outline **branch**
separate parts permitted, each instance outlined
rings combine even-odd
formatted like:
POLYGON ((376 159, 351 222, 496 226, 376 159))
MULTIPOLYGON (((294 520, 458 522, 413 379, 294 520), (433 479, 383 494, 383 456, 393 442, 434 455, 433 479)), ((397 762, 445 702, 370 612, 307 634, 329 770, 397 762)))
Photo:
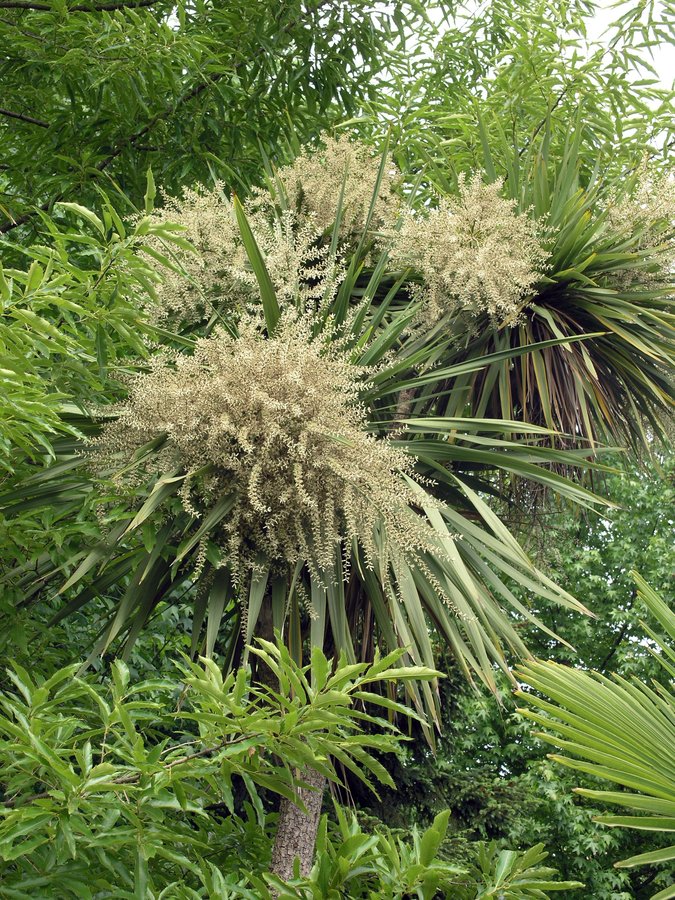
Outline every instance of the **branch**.
MULTIPOLYGON (((67 12, 83 12, 92 13, 125 9, 133 9, 151 6, 163 0, 132 0, 128 3, 123 0, 102 4, 83 4, 67 7, 67 12)), ((14 9, 55 12, 55 8, 51 5, 30 0, 0 0, 0 9, 14 9)))
MULTIPOLYGON (((130 146, 134 146, 138 141, 152 130, 157 124, 173 115, 183 104, 200 95, 206 88, 215 84, 227 75, 231 75, 231 71, 216 74, 207 80, 193 87, 178 98, 174 104, 157 114, 142 128, 126 138, 106 157, 95 166, 98 171, 103 171, 130 146)), ((240 63, 235 63, 233 67, 235 73, 240 63)))
POLYGON ((14 112, 0 107, 0 115, 18 120, 44 128, 49 128, 50 124, 44 121, 19 113, 14 112))
POLYGON ((539 123, 534 130, 528 141, 525 144, 518 152, 518 156, 522 156, 526 150, 534 141, 541 130, 547 122, 550 116, 560 104, 564 98, 567 92, 576 79, 572 78, 562 89, 559 93, 554 103, 549 108, 546 115, 539 123))
POLYGON ((416 396, 417 392, 415 388, 408 388, 403 390, 399 393, 395 415, 393 425, 394 430, 402 429, 401 421, 410 418, 412 409, 416 396))
MULTIPOLYGON (((629 625, 629 620, 626 618, 612 643, 608 652, 603 660, 597 668, 598 671, 604 674, 609 663, 615 655, 624 638, 629 625)), ((632 606, 632 599, 625 612, 628 613, 632 606)))
MULTIPOLYGON (((50 201, 16 218, 12 218, 10 222, 6 223, 0 227, 0 234, 4 234, 30 221, 38 210, 42 212, 47 212, 50 207, 50 201)), ((55 203, 62 199, 61 194, 51 201, 55 203)))
MULTIPOLYGON (((169 118, 184 104, 198 96, 209 87, 216 83, 231 72, 217 73, 206 81, 200 83, 184 93, 171 105, 161 112, 152 117, 148 123, 140 129, 120 142, 112 152, 95 166, 96 171, 102 172, 129 147, 133 146, 146 135, 160 122, 169 118)), ((35 214, 36 208, 18 217, 0 227, 0 234, 4 234, 28 222, 35 214)), ((46 213, 52 205, 63 200, 63 195, 58 195, 36 209, 46 213)), ((239 67, 240 63, 236 62, 233 67, 234 71, 239 67)), ((152 0, 145 0, 147 5, 152 0)))

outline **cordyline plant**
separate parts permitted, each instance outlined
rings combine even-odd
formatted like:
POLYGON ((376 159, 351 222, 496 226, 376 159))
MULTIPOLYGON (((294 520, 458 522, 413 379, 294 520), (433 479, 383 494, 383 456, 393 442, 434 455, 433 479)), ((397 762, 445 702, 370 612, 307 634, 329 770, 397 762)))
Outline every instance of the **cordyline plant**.
MULTIPOLYGON (((221 652, 227 669, 239 665, 253 636, 268 637, 278 628, 297 661, 308 644, 353 660, 372 658, 374 647, 405 648, 408 663, 433 668, 433 634, 450 646, 465 674, 493 687, 493 667, 507 668, 507 654, 527 655, 518 625, 528 621, 545 628, 508 587, 513 580, 532 595, 580 610, 582 606, 539 571, 486 502, 503 481, 523 480, 587 505, 598 499, 559 472, 590 466, 588 442, 622 419, 637 433, 645 416, 656 422, 666 406, 659 385, 672 364, 672 320, 664 313, 667 273, 649 238, 643 250, 618 251, 617 242, 631 243, 620 229, 603 238, 615 282, 606 283, 607 267, 589 275, 587 200, 557 201, 560 215, 541 218, 500 195, 499 185, 472 175, 460 185, 459 196, 421 213, 408 213, 395 195, 398 175, 386 151, 378 158, 342 139, 268 174, 268 189, 255 192, 244 205, 216 190, 186 195, 157 214, 158 225, 177 219, 196 252, 152 235, 138 250, 168 268, 166 292, 150 310, 154 320, 179 332, 129 384, 127 400, 99 412, 104 424, 84 455, 64 459, 55 479, 42 471, 3 499, 9 513, 47 498, 57 506, 89 502, 92 474, 98 482, 107 532, 99 544, 71 559, 66 582, 47 554, 13 574, 27 601, 54 585, 63 593, 82 587, 57 614, 62 618, 97 596, 114 594, 117 605, 91 656, 113 648, 125 656, 153 611, 188 594, 193 605, 192 651, 221 652), (645 298, 645 310, 632 305, 623 322, 608 330, 605 314, 576 318, 575 328, 560 328, 542 304, 561 302, 553 273, 587 297, 598 291, 624 309, 623 294, 645 298), (547 333, 519 339, 540 318, 553 323, 547 333), (614 395, 593 393, 612 376, 623 386, 614 395), (547 380, 540 377, 552 352, 562 363, 547 380), (537 394, 536 407, 517 401, 512 376, 527 399, 537 394), (645 330, 660 329, 644 355, 645 330), (564 414, 540 416, 542 402, 564 414), (624 360, 640 373, 628 382, 624 360)), ((292 836, 300 836, 302 872, 310 868, 316 821, 283 805, 275 853, 277 875, 292 872, 292 836)), ((407 683, 411 701, 438 722, 435 683, 407 683)), ((643 233, 671 240, 662 209, 643 233)), ((565 196, 574 181, 569 172, 559 189, 565 196)))

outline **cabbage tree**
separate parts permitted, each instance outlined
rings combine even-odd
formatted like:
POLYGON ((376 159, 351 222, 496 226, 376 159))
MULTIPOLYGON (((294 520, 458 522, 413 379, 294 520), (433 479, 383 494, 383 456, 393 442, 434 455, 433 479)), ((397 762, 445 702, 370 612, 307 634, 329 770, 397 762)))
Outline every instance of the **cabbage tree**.
MULTIPOLYGON (((2 497, 9 515, 46 501, 69 512, 97 500, 105 527, 102 540, 56 568, 48 552, 12 573, 26 603, 50 590, 66 596, 57 617, 64 617, 102 595, 114 598, 114 609, 91 654, 128 653, 148 620, 161 605, 189 601, 192 609, 192 650, 210 656, 217 650, 228 670, 248 660, 246 645, 279 629, 298 662, 310 645, 354 661, 372 659, 376 645, 405 649, 407 663, 433 669, 435 640, 448 644, 466 675, 493 687, 495 665, 508 671, 508 657, 528 655, 519 628, 528 621, 547 629, 509 587, 513 580, 530 595, 583 612, 584 608, 536 567, 487 501, 509 483, 528 483, 582 505, 599 499, 559 472, 595 466, 590 445, 613 412, 601 404, 587 404, 580 420, 570 408, 594 390, 594 356, 620 373, 626 348, 642 339, 644 320, 632 312, 606 337, 614 351, 599 346, 597 317, 523 342, 513 339, 535 315, 537 294, 564 228, 578 229, 574 216, 546 226, 478 173, 461 183, 457 196, 414 214, 400 195, 399 174, 386 151, 379 158, 343 137, 302 153, 290 166, 268 170, 268 183, 242 203, 220 189, 186 193, 140 223, 138 253, 164 267, 166 284, 146 310, 163 339, 149 363, 129 376, 125 401, 99 408, 92 439, 2 497), (524 362, 554 351, 584 359, 574 376, 578 391, 555 396, 567 414, 554 419, 502 401, 498 407, 475 379, 484 377, 505 397, 524 362), (162 238, 168 222, 178 222, 188 243, 162 238), (482 342, 483 333, 498 336, 493 344, 482 342)), ((283 806, 274 860, 279 876, 292 872, 294 840, 299 840, 303 873, 310 868, 316 819, 283 806)), ((647 359, 634 353, 634 365, 644 372, 640 401, 614 412, 637 423, 648 411, 655 422, 665 405, 646 382, 656 356, 660 373, 671 367, 672 319, 663 318, 664 340, 654 341, 647 359)), ((648 252, 617 255, 615 270, 634 292, 655 274, 648 252)), ((406 682, 410 700, 428 715, 430 741, 439 713, 434 682, 406 682)), ((531 376, 522 386, 528 396, 543 384, 531 376)), ((586 244, 571 241, 568 254, 586 252, 586 244)), ((664 217, 658 210, 653 224, 660 235, 664 217)), ((659 254, 657 278, 666 278, 659 254)))

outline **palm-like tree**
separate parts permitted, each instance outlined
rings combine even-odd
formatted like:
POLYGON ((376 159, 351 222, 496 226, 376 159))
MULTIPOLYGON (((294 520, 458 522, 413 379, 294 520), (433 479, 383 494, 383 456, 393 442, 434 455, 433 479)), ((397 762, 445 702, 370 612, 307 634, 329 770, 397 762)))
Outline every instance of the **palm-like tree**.
MULTIPOLYGON (((527 655, 518 625, 528 621, 545 628, 511 589, 513 581, 530 594, 584 611, 582 606, 537 569, 486 500, 499 491, 498 476, 535 483, 579 503, 598 500, 558 470, 590 465, 587 440, 604 432, 618 393, 590 405, 583 401, 614 373, 633 404, 613 411, 634 426, 647 407, 653 412, 654 373, 671 366, 672 322, 664 316, 649 352, 631 357, 640 376, 629 382, 622 367, 627 348, 644 339, 644 319, 631 313, 599 343, 596 317, 574 317, 574 327, 560 326, 525 293, 518 295, 526 321, 554 322, 548 330, 498 322, 494 310, 468 317, 460 308, 430 324, 423 293, 408 294, 407 284, 421 278, 414 265, 400 272, 389 262, 388 249, 395 243, 398 211, 387 152, 378 163, 340 143, 334 156, 319 153, 272 174, 268 192, 257 192, 244 207, 217 195, 196 198, 165 213, 181 217, 201 255, 147 243, 145 250, 180 273, 167 286, 178 334, 168 339, 169 357, 132 382, 128 401, 112 411, 95 444, 99 483, 111 490, 106 535, 99 543, 71 559, 66 579, 47 554, 12 573, 27 601, 51 588, 74 593, 57 615, 63 618, 99 595, 114 594, 117 604, 92 653, 128 652, 154 610, 188 596, 192 604, 192 650, 210 655, 217 645, 227 668, 239 664, 252 637, 280 630, 298 659, 308 643, 354 660, 371 659, 375 644, 405 648, 411 663, 433 667, 433 635, 449 645, 466 674, 492 686, 495 665, 507 669, 508 654, 527 655), (541 361, 551 377, 535 405, 503 401, 519 382, 541 386, 541 361), (561 415, 541 415, 546 390, 554 392, 561 415), (547 367, 548 353, 565 362, 565 371, 547 367), (569 428, 568 447, 560 447, 563 429, 569 428)), ((14 512, 41 501, 74 510, 91 495, 90 453, 72 445, 59 462, 3 497, 3 505, 14 512)), ((586 294, 593 289, 577 200, 560 208, 555 247, 568 246, 566 270, 582 271, 586 294)), ((437 721, 437 696, 432 682, 409 686, 411 701, 437 721)), ((625 253, 621 270, 639 278, 643 257, 625 253)), ((281 817, 290 833, 308 827, 300 811, 281 817)), ((288 874, 290 861, 280 854, 277 871, 288 874)))
MULTIPOLYGON (((607 183, 597 171, 587 184, 580 181, 583 130, 580 126, 570 135, 562 159, 551 160, 548 151, 550 136, 547 126, 541 139, 516 152, 505 137, 497 155, 506 162, 499 174, 486 138, 483 146, 485 170, 493 181, 501 175, 504 190, 520 212, 527 213, 540 223, 548 256, 543 272, 506 328, 497 326, 486 315, 454 348, 454 358, 471 360, 501 351, 531 349, 531 353, 496 360, 462 378, 469 408, 473 415, 507 418, 546 426, 557 432, 556 446, 583 446, 607 441, 644 452, 654 436, 663 438, 663 423, 673 409, 673 250, 675 238, 675 186, 671 177, 651 176, 646 164, 635 165, 622 184, 607 183), (587 336, 585 340, 539 348, 534 344, 561 337, 587 336)), ((457 189, 444 171, 436 170, 431 175, 441 196, 457 189)), ((443 405, 443 413, 454 416, 461 407, 451 400, 443 405)))

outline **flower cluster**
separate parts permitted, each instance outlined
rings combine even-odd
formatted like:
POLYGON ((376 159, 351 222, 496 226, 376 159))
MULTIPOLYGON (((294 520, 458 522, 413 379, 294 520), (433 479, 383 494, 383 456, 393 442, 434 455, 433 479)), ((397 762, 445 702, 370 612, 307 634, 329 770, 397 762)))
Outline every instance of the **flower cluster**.
POLYGON ((468 179, 460 178, 458 198, 440 198, 437 207, 422 214, 408 213, 399 231, 393 234, 390 255, 395 264, 412 268, 422 279, 423 317, 428 323, 461 309, 474 313, 487 313, 493 320, 502 321, 516 317, 528 292, 540 277, 546 254, 538 238, 535 223, 526 215, 516 213, 516 203, 501 196, 502 182, 484 184, 479 173, 468 179))
POLYGON ((614 197, 608 208, 608 222, 613 230, 620 233, 633 235, 638 232, 652 234, 667 231, 672 241, 675 222, 675 178, 672 174, 654 175, 645 163, 641 168, 635 187, 630 193, 621 197, 614 197))
MULTIPOLYGON (((167 202, 163 209, 154 214, 155 221, 176 223, 183 227, 182 235, 196 250, 169 245, 154 235, 145 240, 152 252, 170 259, 173 268, 164 270, 164 279, 159 301, 148 309, 155 321, 171 318, 196 323, 222 312, 243 312, 259 303, 259 289, 242 240, 233 205, 219 189, 208 192, 187 191, 181 199, 167 202)), ((320 244, 321 233, 309 222, 301 222, 290 212, 269 218, 249 210, 249 222, 280 302, 294 304, 300 308, 311 308, 334 296, 344 266, 329 253, 329 246, 320 244)))
MULTIPOLYGON (((304 150, 292 164, 277 170, 276 189, 284 194, 283 204, 268 189, 257 189, 245 206, 246 214, 280 302, 291 302, 298 308, 313 309, 332 298, 345 267, 331 253, 326 234, 335 221, 341 196, 340 249, 363 231, 376 186, 380 159, 363 146, 344 137, 337 139, 326 138, 323 149, 304 150)), ((164 269, 164 284, 158 301, 148 309, 157 322, 169 318, 193 322, 203 321, 217 312, 242 312, 258 301, 257 285, 242 240, 232 203, 219 184, 212 190, 187 190, 181 199, 166 199, 164 206, 152 215, 155 223, 174 223, 183 227, 182 235, 197 251, 171 245, 154 235, 146 239, 149 255, 167 258, 173 268, 164 269)), ((374 207, 370 225, 372 231, 393 225, 400 204, 394 190, 398 172, 390 161, 386 167, 374 207)))
MULTIPOLYGON (((322 233, 327 232, 335 223, 340 197, 341 201, 340 238, 345 242, 360 238, 366 228, 368 213, 374 197, 382 158, 362 143, 352 141, 345 135, 335 138, 324 135, 321 140, 323 146, 303 149, 292 164, 281 168, 276 172, 277 194, 284 196, 274 197, 266 191, 256 191, 254 203, 261 209, 269 210, 276 200, 296 214, 300 221, 310 222, 322 233)), ((369 227, 371 233, 393 225, 400 213, 400 200, 396 188, 401 176, 399 171, 391 159, 387 158, 378 192, 374 202, 369 227)))
POLYGON ((150 252, 169 260, 171 268, 162 268, 164 281, 158 301, 148 308, 151 315, 157 322, 169 318, 192 321, 207 319, 218 309, 239 305, 255 294, 256 280, 247 263, 247 258, 237 225, 233 205, 223 192, 222 185, 211 191, 187 190, 181 198, 166 198, 164 206, 152 214, 155 223, 172 223, 182 227, 181 235, 194 249, 170 245, 157 236, 150 236, 145 240, 150 252))
POLYGON ((619 271, 615 280, 620 289, 636 284, 655 285, 665 282, 672 283, 675 260, 675 177, 670 173, 663 175, 654 175, 646 163, 642 166, 634 190, 621 196, 612 196, 607 209, 607 222, 610 233, 629 243, 628 249, 640 253, 646 264, 640 268, 633 266, 626 270, 619 271))
POLYGON ((370 435, 358 398, 366 373, 335 345, 322 338, 312 339, 308 321, 286 315, 269 338, 264 335, 254 319, 243 319, 237 338, 222 330, 198 342, 193 355, 177 354, 158 363, 149 373, 139 375, 131 384, 129 398, 120 406, 117 420, 106 425, 97 445, 102 458, 119 453, 130 456, 151 439, 166 434, 163 451, 148 457, 146 474, 179 472, 187 476, 181 499, 191 515, 203 516, 219 499, 232 494, 234 508, 209 537, 221 547, 223 559, 236 572, 253 565, 259 553, 287 567, 302 559, 316 574, 330 569, 340 548, 358 540, 369 563, 381 565, 399 555, 408 559, 435 547, 431 527, 414 510, 415 492, 403 476, 412 474, 412 460, 386 440, 370 435))

